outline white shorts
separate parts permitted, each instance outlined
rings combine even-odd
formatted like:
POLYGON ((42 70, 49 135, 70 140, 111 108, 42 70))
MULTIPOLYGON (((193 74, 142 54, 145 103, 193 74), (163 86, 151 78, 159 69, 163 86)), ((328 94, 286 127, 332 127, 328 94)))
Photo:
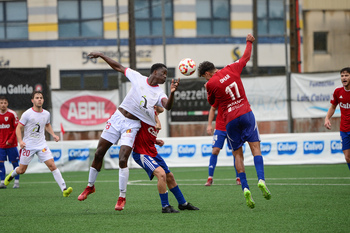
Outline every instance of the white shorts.
POLYGON ((106 126, 101 135, 102 138, 114 144, 117 144, 120 139, 120 145, 125 145, 131 147, 133 147, 134 141, 137 133, 141 126, 141 124, 140 120, 134 120, 127 118, 118 110, 117 110, 107 122, 106 126))
POLYGON ((20 150, 20 164, 27 165, 29 164, 34 157, 34 156, 36 153, 40 162, 44 162, 48 160, 53 158, 52 154, 49 148, 46 146, 45 148, 41 149, 30 149, 30 150, 25 148, 20 150))

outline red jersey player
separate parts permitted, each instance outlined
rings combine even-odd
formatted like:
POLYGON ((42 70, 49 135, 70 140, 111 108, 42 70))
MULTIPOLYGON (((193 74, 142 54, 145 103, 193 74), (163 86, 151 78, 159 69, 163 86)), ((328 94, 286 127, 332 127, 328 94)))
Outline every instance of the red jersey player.
POLYGON ((341 79, 343 86, 337 87, 334 91, 333 95, 330 102, 331 106, 328 111, 326 116, 324 125, 327 129, 331 129, 330 119, 333 115, 337 106, 339 103, 341 115, 340 131, 340 135, 342 140, 342 149, 348 166, 350 171, 350 67, 345 67, 340 71, 341 79))
MULTIPOLYGON (((16 112, 8 108, 8 99, 4 96, 0 96, 0 177, 1 179, 0 188, 5 188, 7 187, 4 183, 6 171, 5 170, 4 161, 7 161, 7 157, 12 164, 14 168, 18 166, 19 154, 17 148, 17 140, 15 131, 18 123, 18 118, 16 112)), ((13 188, 19 188, 19 175, 15 177, 15 182, 13 188)))
MULTIPOLYGON (((181 210, 199 210, 198 208, 186 201, 182 193, 175 180, 173 173, 169 169, 162 157, 158 153, 155 144, 163 146, 165 141, 157 139, 157 135, 159 131, 160 127, 160 123, 157 115, 155 118, 157 125, 153 126, 141 121, 141 127, 137 134, 134 142, 133 155, 135 162, 139 164, 146 172, 151 181, 155 175, 158 179, 158 183, 157 185, 162 206, 162 213, 178 213, 178 211, 172 207, 169 203, 168 197, 167 186, 174 195, 178 202, 178 208, 181 210)), ((163 112, 163 108, 156 106, 157 113, 163 112)))
POLYGON ((258 178, 258 186, 267 200, 271 199, 271 193, 267 188, 265 183, 263 159, 261 154, 260 143, 260 137, 254 115, 250 107, 240 75, 250 58, 251 54, 252 44, 255 39, 250 33, 246 38, 246 48, 242 58, 220 70, 216 69, 213 63, 206 61, 200 64, 198 69, 199 75, 207 80, 206 86, 208 97, 208 101, 212 106, 216 101, 222 110, 226 125, 226 131, 236 160, 235 163, 238 174, 241 181, 242 188, 248 207, 255 208, 255 203, 252 198, 247 181, 245 171, 243 160, 243 153, 242 146, 247 141, 254 157, 254 162, 258 178))
MULTIPOLYGON (((218 108, 218 111, 215 123, 215 129, 213 132, 212 124, 215 114, 215 110, 217 109, 218 103, 219 102, 215 102, 215 103, 211 108, 209 112, 208 120, 207 133, 214 136, 213 137, 212 148, 212 153, 210 157, 208 171, 208 176, 209 174, 206 184, 205 182, 205 186, 211 186, 213 182, 213 177, 217 162, 217 158, 220 151, 223 147, 224 143, 227 138, 226 128, 226 124, 223 118, 222 113, 222 108, 218 108)), ((238 176, 237 170, 235 168, 236 174, 236 184, 239 185, 241 184, 240 179, 238 176)), ((232 150, 230 143, 227 143, 230 150, 232 150)), ((235 164, 235 160, 234 158, 234 162, 235 164)))

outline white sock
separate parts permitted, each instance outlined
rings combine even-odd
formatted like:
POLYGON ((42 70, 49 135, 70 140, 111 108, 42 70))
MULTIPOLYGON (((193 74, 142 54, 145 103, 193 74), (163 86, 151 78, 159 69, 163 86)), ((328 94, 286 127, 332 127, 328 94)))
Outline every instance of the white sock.
POLYGON ((19 167, 16 167, 13 171, 11 175, 11 177, 14 177, 18 175, 18 172, 17 174, 16 169, 19 167))
POLYGON ((124 197, 125 199, 127 189, 127 185, 129 176, 129 168, 127 167, 125 168, 120 168, 119 171, 119 183, 120 197, 124 197))
POLYGON ((59 186, 62 192, 66 189, 66 185, 64 180, 58 168, 56 170, 52 171, 52 175, 53 174, 55 180, 59 186))
POLYGON ((90 168, 90 169, 88 181, 88 186, 91 187, 93 186, 96 181, 98 173, 98 172, 95 168, 91 167, 90 168))

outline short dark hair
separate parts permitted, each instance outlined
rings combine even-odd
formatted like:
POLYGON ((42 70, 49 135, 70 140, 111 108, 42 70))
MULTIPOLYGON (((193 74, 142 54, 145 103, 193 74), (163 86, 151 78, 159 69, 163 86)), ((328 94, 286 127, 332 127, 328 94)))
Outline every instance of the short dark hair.
POLYGON ((203 62, 199 64, 198 69, 198 73, 199 77, 201 77, 206 73, 204 72, 211 71, 212 71, 216 69, 215 65, 211 62, 207 61, 203 61, 203 62))
POLYGON ((155 70, 157 70, 161 68, 163 68, 167 69, 166 65, 165 65, 162 63, 156 63, 152 65, 150 73, 152 74, 155 70))
POLYGON ((40 91, 37 90, 33 91, 31 95, 31 99, 34 99, 35 94, 41 94, 43 97, 43 93, 40 91))
POLYGON ((344 72, 345 71, 350 74, 350 67, 346 67, 342 69, 341 68, 340 74, 344 72))
POLYGON ((2 95, 0 96, 0 100, 6 100, 8 103, 8 98, 6 96, 2 95))

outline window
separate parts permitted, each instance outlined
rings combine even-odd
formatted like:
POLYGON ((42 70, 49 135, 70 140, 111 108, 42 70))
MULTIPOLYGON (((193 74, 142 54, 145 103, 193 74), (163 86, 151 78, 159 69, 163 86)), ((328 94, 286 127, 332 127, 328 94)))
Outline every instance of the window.
POLYGON ((313 38, 314 44, 314 52, 319 53, 327 53, 327 41, 328 32, 314 32, 313 38))
MULTIPOLYGON (((118 73, 113 70, 72 70, 68 71, 60 71, 60 81, 62 90, 105 90, 118 89, 118 73)), ((123 81, 127 78, 123 77, 123 81)))
POLYGON ((59 38, 99 38, 103 38, 103 19, 102 4, 102 0, 58 0, 58 12, 59 34, 59 38))
POLYGON ((6 2, 1 1, 0 4, 0 40, 21 39, 28 39, 28 27, 27 6, 26 1, 4 1, 6 2))
MULTIPOLYGON (((135 8, 135 31, 136 37, 148 37, 161 36, 163 35, 162 26, 162 0, 134 0, 135 8)), ((171 0, 165 0, 165 36, 173 36, 173 6, 171 0)))
POLYGON ((280 36, 284 35, 284 7, 283 5, 284 1, 282 0, 259 0, 257 1, 258 25, 258 35, 261 36, 280 36))
POLYGON ((197 36, 230 36, 230 0, 197 0, 196 3, 197 27, 197 36))

